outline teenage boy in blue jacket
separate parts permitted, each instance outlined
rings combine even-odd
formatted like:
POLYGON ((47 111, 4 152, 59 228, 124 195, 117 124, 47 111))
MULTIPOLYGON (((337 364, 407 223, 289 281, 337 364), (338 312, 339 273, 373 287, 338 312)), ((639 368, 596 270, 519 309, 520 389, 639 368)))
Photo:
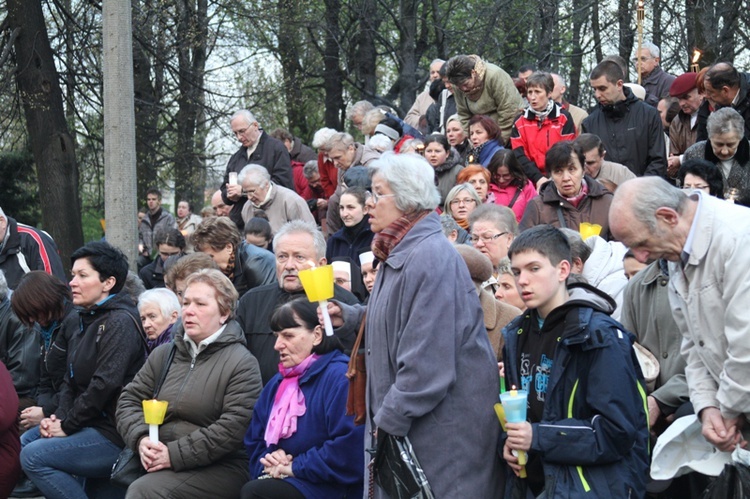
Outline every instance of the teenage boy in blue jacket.
POLYGON ((565 236, 558 229, 544 225, 527 230, 514 240, 509 250, 511 265, 520 294, 528 309, 506 327, 504 353, 506 383, 528 391, 527 423, 509 423, 502 455, 516 476, 510 476, 505 496, 526 498, 529 491, 535 496, 545 493, 544 498, 610 497, 617 498, 644 497, 649 464, 647 405, 642 375, 632 348, 634 337, 609 315, 615 308, 615 302, 607 295, 586 284, 565 285, 570 271, 570 248, 565 236), (527 479, 517 478, 521 468, 513 451, 528 452, 527 479))

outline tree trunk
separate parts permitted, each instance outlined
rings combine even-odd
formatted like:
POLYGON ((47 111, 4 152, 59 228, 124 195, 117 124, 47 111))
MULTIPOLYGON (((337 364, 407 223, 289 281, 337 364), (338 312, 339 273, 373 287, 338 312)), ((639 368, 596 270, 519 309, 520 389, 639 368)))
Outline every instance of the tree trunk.
MULTIPOLYGON (((618 48, 619 55, 627 61, 631 59, 636 31, 632 26, 633 12, 635 9, 633 0, 618 0, 619 43, 618 48)), ((625 81, 630 81, 627 74, 625 81)))
POLYGON ((160 30, 154 28, 154 12, 150 0, 140 2, 140 8, 134 8, 134 18, 136 22, 136 40, 133 46, 134 89, 135 123, 136 129, 137 187, 136 194, 141 200, 145 200, 147 188, 157 185, 157 169, 159 161, 159 146, 160 134, 158 128, 161 100, 161 92, 157 85, 154 73, 159 70, 152 65, 146 44, 155 45, 154 33, 160 30))
POLYGON ((595 1, 592 4, 592 13, 591 17, 592 35, 594 42, 595 54, 596 62, 597 64, 602 61, 604 57, 602 48, 601 29, 599 19, 599 3, 595 1))
POLYGON ((307 123, 307 115, 304 104, 304 98, 301 88, 304 82, 303 70, 301 65, 298 44, 298 33, 302 28, 302 24, 298 20, 300 8, 296 0, 278 0, 277 7, 279 27, 277 36, 278 42, 278 51, 283 73, 283 86, 289 127, 289 131, 295 136, 301 136, 305 137, 310 135, 307 123))
POLYGON ((582 30, 585 25, 590 10, 584 6, 583 0, 573 0, 572 38, 571 65, 567 89, 567 100, 572 103, 577 105, 579 101, 580 87, 580 81, 582 76, 583 60, 583 51, 581 45, 582 30))
POLYGON ((537 67, 542 68, 549 68, 552 54, 556 31, 558 14, 557 0, 541 0, 539 4, 540 35, 537 50, 537 67))
POLYGON ((70 255, 83 244, 78 181, 78 171, 75 154, 75 143, 67 127, 59 78, 55 65, 40 0, 7 0, 8 20, 11 29, 20 28, 20 32, 14 43, 17 64, 16 79, 18 90, 21 95, 29 138, 38 176, 43 225, 56 241, 66 271, 70 269, 70 255))
POLYGON ((102 0, 103 44, 104 146, 105 174, 105 217, 107 222, 106 233, 108 242, 120 248, 128 258, 131 269, 136 270, 137 237, 136 166, 134 103, 131 5, 129 0, 102 0))
POLYGON ((405 115, 414 103, 418 91, 417 72, 418 59, 416 53, 417 23, 417 11, 420 0, 400 0, 400 36, 398 53, 399 65, 399 78, 400 82, 398 95, 400 106, 402 111, 401 116, 405 115))
POLYGON ((359 31, 357 36, 356 47, 353 61, 350 61, 354 71, 355 79, 355 84, 360 94, 360 99, 372 100, 376 97, 377 85, 376 69, 377 65, 377 53, 375 39, 379 23, 376 0, 360 0, 359 4, 354 7, 358 15, 359 31))
POLYGON ((193 206, 202 206, 204 202, 203 195, 206 177, 203 155, 204 148, 197 143, 204 137, 199 119, 204 105, 204 78, 206 61, 208 32, 207 0, 181 0, 178 4, 178 37, 177 44, 178 66, 178 110, 175 117, 175 123, 177 130, 177 145, 174 170, 175 180, 175 205, 182 199, 188 200, 193 206))
POLYGON ((342 129, 343 121, 340 116, 345 109, 343 99, 343 75, 340 68, 340 52, 341 34, 339 22, 341 7, 341 0, 325 0, 325 18, 326 22, 324 56, 324 81, 325 103, 325 126, 338 130, 342 129))

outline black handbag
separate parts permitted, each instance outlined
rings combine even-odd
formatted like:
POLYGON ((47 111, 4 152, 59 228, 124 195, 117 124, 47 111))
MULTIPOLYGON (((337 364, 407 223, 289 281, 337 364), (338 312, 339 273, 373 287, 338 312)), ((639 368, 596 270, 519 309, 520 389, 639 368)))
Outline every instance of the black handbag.
POLYGON ((373 465, 374 480, 386 493, 391 499, 434 499, 433 493, 408 437, 400 437, 389 434, 378 428, 378 443, 373 465))
MULTIPOLYGON (((112 468, 110 478, 110 482, 118 486, 126 488, 136 480, 146 474, 146 470, 142 466, 139 454, 126 446, 119 455, 112 468)), ((170 366, 175 354, 176 346, 173 342, 169 353, 165 361, 159 380, 155 386, 152 399, 156 399, 163 383, 166 377, 170 366)))

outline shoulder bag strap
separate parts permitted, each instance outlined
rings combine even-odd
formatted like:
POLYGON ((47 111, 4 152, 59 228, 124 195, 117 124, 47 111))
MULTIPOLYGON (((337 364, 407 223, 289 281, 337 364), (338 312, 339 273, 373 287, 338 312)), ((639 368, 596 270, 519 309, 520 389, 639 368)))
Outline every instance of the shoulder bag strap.
POLYGON ((510 208, 512 208, 519 197, 521 192, 521 189, 517 187, 516 193, 515 193, 508 206, 510 208))
POLYGON ((355 342, 353 346, 346 376, 351 379, 356 375, 357 371, 357 356, 359 352, 363 340, 365 327, 366 317, 366 311, 363 316, 355 342))
POLYGON ((560 224, 560 228, 567 228, 563 215, 562 209, 558 204, 557 208, 557 212, 558 218, 560 224))
POLYGON ((160 390, 164 382, 168 372, 176 351, 176 344, 172 340, 171 347, 169 353, 166 358, 164 364, 162 368, 160 377, 154 388, 153 395, 153 399, 157 399, 160 390))

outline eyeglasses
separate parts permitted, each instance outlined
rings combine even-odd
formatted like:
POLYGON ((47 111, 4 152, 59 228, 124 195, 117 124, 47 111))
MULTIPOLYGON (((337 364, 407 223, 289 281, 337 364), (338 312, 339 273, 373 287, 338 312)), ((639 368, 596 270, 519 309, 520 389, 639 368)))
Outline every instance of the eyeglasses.
POLYGON ((704 190, 709 189, 709 185, 705 184, 684 184, 682 187, 683 190, 704 190))
POLYGON ((639 61, 643 63, 643 62, 647 62, 649 60, 654 59, 654 57, 640 56, 642 57, 637 57, 632 59, 632 62, 635 63, 639 62, 639 61))
POLYGON ((493 235, 487 235, 485 234, 477 236, 472 234, 470 240, 472 244, 476 244, 480 240, 485 244, 495 240, 502 236, 509 234, 510 232, 506 231, 493 235))
POLYGON ((476 204, 476 200, 471 198, 467 199, 453 199, 450 203, 451 206, 456 206, 463 205, 467 206, 470 204, 476 204))
POLYGON ((394 195, 396 194, 377 194, 376 192, 372 192, 371 198, 369 199, 372 199, 373 204, 377 204, 381 198, 392 197, 396 196, 394 195))

